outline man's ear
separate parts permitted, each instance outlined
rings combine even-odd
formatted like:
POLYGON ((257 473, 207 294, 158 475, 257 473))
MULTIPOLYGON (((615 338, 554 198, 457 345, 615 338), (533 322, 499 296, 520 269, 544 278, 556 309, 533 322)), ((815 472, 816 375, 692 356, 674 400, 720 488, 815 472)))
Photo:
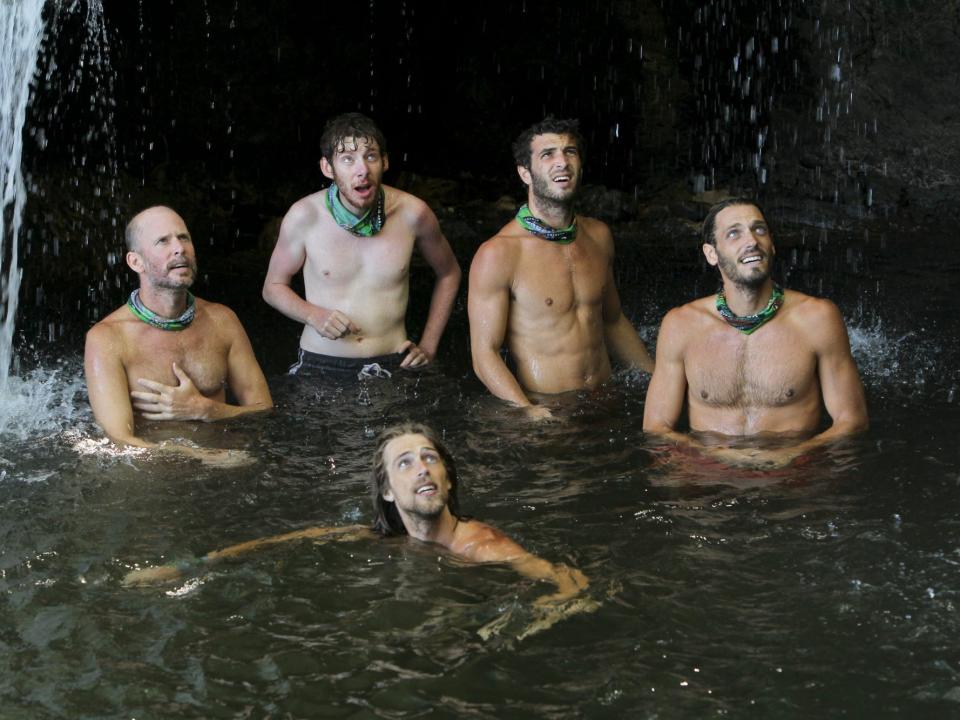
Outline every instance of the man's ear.
POLYGON ((384 153, 382 157, 383 163, 383 171, 386 172, 389 168, 389 155, 385 153, 384 153))
POLYGON ((136 251, 128 251, 125 258, 128 266, 135 272, 139 274, 144 270, 144 267, 142 257, 136 251))
POLYGON ((530 169, 523 166, 518 165, 517 170, 518 174, 525 185, 530 186, 532 181, 530 169))
POLYGON ((718 260, 717 252, 715 246, 709 243, 704 243, 702 246, 703 253, 709 265, 713 266, 717 266, 718 260))
POLYGON ((383 499, 389 502, 394 502, 394 496, 388 484, 382 491, 381 495, 383 499))
POLYGON ((322 174, 329 179, 334 179, 333 169, 332 166, 325 157, 321 157, 319 163, 322 174))

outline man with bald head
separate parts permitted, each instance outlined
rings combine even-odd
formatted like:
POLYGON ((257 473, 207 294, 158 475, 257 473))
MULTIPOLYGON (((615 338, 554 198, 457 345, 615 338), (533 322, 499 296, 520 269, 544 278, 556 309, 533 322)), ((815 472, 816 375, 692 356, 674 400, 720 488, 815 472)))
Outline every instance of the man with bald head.
MULTIPOLYGON (((97 323, 86 335, 85 371, 91 405, 97 422, 111 440, 120 445, 150 448, 159 446, 136 433, 134 409, 146 420, 183 420, 216 421, 271 409, 272 401, 266 381, 256 360, 248 338, 236 315, 229 308, 194 297, 189 290, 198 275, 194 246, 183 219, 169 207, 155 206, 138 213, 126 226, 127 264, 140 278, 140 287, 132 292, 127 303, 97 323), (228 387, 237 404, 227 402, 228 387)), ((164 447, 168 450, 213 463, 231 462, 231 457, 220 451, 199 451, 181 446, 164 447)))

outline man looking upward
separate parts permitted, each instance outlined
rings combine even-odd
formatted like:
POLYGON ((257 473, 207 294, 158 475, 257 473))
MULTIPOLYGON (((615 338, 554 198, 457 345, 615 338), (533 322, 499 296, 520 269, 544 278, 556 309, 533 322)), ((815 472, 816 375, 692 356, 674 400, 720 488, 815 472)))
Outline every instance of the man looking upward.
POLYGON ((752 200, 733 198, 714 205, 704 221, 702 250, 709 264, 719 269, 722 285, 718 293, 670 310, 662 322, 657 344, 657 363, 646 398, 643 430, 668 437, 685 445, 696 443, 675 430, 686 402, 691 430, 739 436, 775 433, 810 435, 819 429, 822 405, 833 420, 830 428, 802 442, 776 450, 709 448, 710 453, 733 461, 785 463, 814 446, 867 428, 868 422, 864 393, 841 314, 832 302, 778 287, 770 277, 775 253, 773 238, 761 209, 752 200))
POLYGON ((533 405, 529 393, 552 394, 598 386, 612 375, 608 350, 627 365, 651 372, 654 364, 637 333, 622 312, 613 274, 614 243, 609 227, 601 221, 575 214, 575 201, 581 186, 582 168, 581 140, 576 121, 548 118, 523 132, 512 146, 518 174, 527 188, 527 201, 512 220, 478 249, 471 266, 468 305, 473 365, 478 377, 494 395, 526 409, 532 417, 548 417, 548 408, 533 405), (516 369, 512 372, 499 353, 505 341, 516 369))
MULTIPOLYGON (((98 322, 86 335, 85 371, 90 401, 97 422, 114 443, 140 447, 157 447, 155 443, 140 437, 135 428, 134 408, 147 420, 191 420, 214 421, 266 410, 273 406, 268 386, 243 328, 235 314, 225 306, 195 298, 189 291, 198 273, 192 238, 182 218, 169 207, 155 206, 138 213, 126 226, 127 265, 139 275, 140 287, 132 292, 128 303, 98 322), (237 398, 237 405, 227 403, 226 388, 237 398)), ((211 462, 234 462, 221 451, 197 451, 179 445, 165 449, 211 462)))
POLYGON ((371 119, 354 112, 333 118, 326 126, 321 139, 321 172, 334 182, 328 188, 297 201, 284 217, 263 287, 263 299, 280 312, 304 325, 300 341, 300 356, 290 373, 315 373, 330 377, 356 377, 360 370, 375 364, 384 370, 421 367, 433 360, 459 288, 460 268, 433 212, 422 200, 381 182, 389 165, 384 136, 371 119), (409 292, 409 271, 415 247, 437 275, 426 323, 419 343, 408 338, 405 321, 409 292), (292 276, 303 270, 305 297, 300 297, 291 287, 292 276))

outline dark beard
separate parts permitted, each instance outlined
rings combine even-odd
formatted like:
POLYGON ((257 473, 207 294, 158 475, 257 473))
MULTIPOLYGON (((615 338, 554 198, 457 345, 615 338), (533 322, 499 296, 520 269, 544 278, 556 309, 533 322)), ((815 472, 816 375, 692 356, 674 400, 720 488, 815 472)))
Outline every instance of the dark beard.
POLYGON ((566 197, 556 197, 553 193, 554 191, 550 184, 550 179, 531 173, 532 181, 532 190, 533 196, 537 198, 538 204, 541 208, 551 210, 558 214, 565 214, 571 210, 576 198, 579 193, 579 181, 574 193, 566 197))
POLYGON ((753 274, 745 277, 740 274, 740 269, 737 261, 731 262, 726 258, 718 253, 718 265, 724 276, 732 282, 740 289, 752 293, 760 289, 770 276, 770 271, 759 274, 753 274))

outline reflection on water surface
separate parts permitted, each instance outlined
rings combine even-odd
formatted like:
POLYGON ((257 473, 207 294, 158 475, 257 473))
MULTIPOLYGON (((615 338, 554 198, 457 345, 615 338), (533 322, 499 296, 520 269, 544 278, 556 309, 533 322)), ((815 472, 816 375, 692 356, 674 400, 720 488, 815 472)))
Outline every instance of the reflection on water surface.
MULTIPOLYGON (((956 577, 960 562, 960 522, 956 515, 960 460, 950 432, 960 415, 950 393, 956 382, 955 321, 925 303, 907 324, 881 302, 852 313, 842 299, 864 290, 865 278, 838 288, 868 390, 873 425, 868 434, 770 477, 746 469, 685 467, 666 461, 640 430, 646 378, 623 372, 602 390, 558 399, 559 423, 534 425, 484 395, 458 356, 429 374, 332 391, 272 377, 278 409, 272 416, 225 426, 185 425, 181 433, 204 444, 248 448, 258 464, 226 472, 193 464, 154 460, 100 448, 82 397, 52 400, 44 422, 22 432, 5 430, 0 458, 0 696, 4 717, 433 717, 526 718, 903 716, 946 717, 960 712, 956 577), (406 418, 428 421, 443 432, 461 467, 464 510, 509 532, 532 551, 582 568, 593 579, 589 592, 603 606, 521 642, 512 638, 532 617, 531 604, 544 590, 505 567, 468 567, 431 547, 399 540, 281 546, 217 566, 160 588, 122 589, 119 581, 130 568, 187 558, 236 542, 304 527, 368 522, 367 473, 373 438, 387 424, 406 418), (484 642, 476 631, 509 611, 506 633, 484 642)), ((626 308, 647 307, 649 290, 625 290, 626 308)), ((883 292, 903 296, 894 276, 886 277, 883 292)), ((78 375, 76 365, 60 377, 65 387, 78 375)))

